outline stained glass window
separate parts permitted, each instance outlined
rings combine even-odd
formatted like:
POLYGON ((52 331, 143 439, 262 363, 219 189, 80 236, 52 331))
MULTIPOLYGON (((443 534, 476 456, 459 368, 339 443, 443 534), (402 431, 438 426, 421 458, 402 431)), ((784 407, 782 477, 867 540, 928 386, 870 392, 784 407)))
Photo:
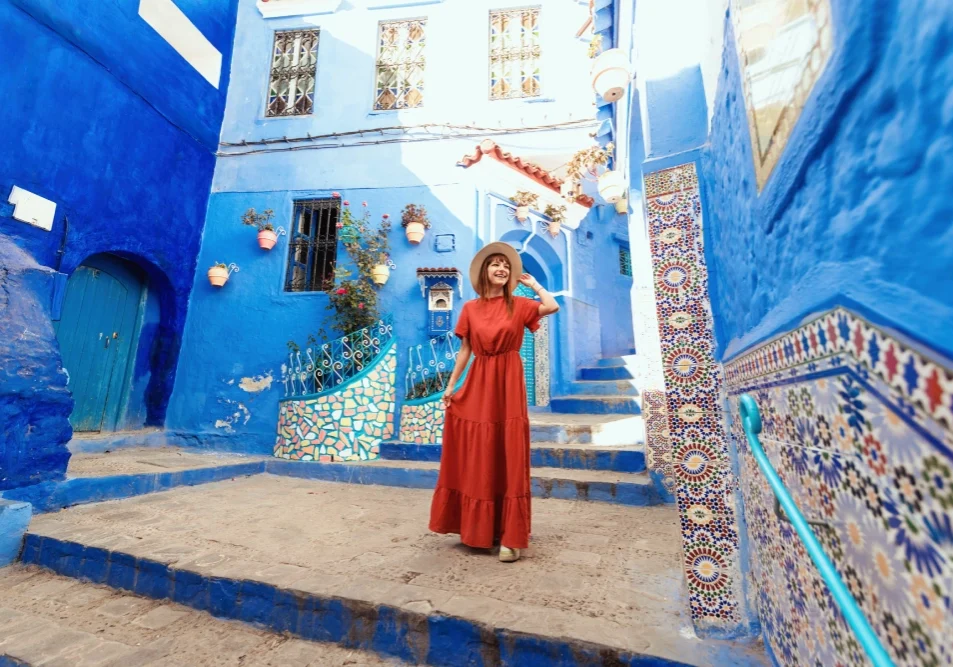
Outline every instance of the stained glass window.
POLYGON ((500 11, 491 11, 489 24, 490 82, 490 100, 535 97, 541 95, 540 62, 541 52, 539 22, 541 10, 537 7, 500 11))
POLYGON ((415 19, 380 23, 376 75, 376 93, 374 110, 394 110, 416 108, 423 105, 424 89, 426 19, 415 19))
POLYGON ((625 276, 632 277, 631 255, 629 247, 620 246, 619 253, 620 273, 625 276))
POLYGON ((317 30, 275 32, 267 111, 267 117, 305 115, 313 113, 317 54, 319 34, 317 30))

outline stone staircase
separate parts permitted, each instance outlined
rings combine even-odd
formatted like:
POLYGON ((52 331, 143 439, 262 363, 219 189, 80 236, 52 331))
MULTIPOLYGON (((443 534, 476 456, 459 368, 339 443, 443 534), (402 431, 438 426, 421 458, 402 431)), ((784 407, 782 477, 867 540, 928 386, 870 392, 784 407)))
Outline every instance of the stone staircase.
POLYGON ((638 392, 630 369, 634 361, 634 355, 604 358, 597 361, 596 365, 579 369, 579 378, 571 383, 567 395, 558 396, 551 399, 550 408, 555 413, 580 414, 610 414, 639 415, 638 392))

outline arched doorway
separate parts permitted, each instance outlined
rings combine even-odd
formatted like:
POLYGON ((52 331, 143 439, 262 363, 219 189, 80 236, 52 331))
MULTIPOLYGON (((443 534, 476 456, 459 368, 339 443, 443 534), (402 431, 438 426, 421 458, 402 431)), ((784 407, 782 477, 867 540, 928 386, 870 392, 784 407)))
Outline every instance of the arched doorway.
MULTIPOLYGON (((528 405, 533 406, 537 405, 536 398, 536 351, 535 336, 527 331, 524 333, 522 345, 520 349, 520 355, 522 359, 525 384, 526 386, 528 405)), ((531 290, 520 283, 514 292, 514 296, 520 296, 528 298, 533 298, 536 294, 531 290)))
POLYGON ((90 257, 72 273, 68 281, 60 321, 53 323, 61 351, 63 365, 69 376, 68 387, 74 397, 74 407, 70 421, 75 432, 92 432, 116 430, 127 399, 130 368, 138 343, 145 283, 145 276, 136 266, 115 256, 102 254, 90 257))

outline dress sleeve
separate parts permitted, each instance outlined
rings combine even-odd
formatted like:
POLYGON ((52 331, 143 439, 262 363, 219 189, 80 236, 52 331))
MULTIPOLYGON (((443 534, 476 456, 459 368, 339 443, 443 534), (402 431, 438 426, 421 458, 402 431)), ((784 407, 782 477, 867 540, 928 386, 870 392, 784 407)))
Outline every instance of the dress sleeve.
POLYGON ((469 320, 468 316, 469 308, 469 302, 466 302, 461 311, 460 316, 454 332, 459 338, 469 338, 469 320))
POLYGON ((520 297, 520 304, 522 309, 523 321, 526 327, 529 331, 534 333, 539 329, 541 317, 539 313, 540 302, 533 299, 520 297))

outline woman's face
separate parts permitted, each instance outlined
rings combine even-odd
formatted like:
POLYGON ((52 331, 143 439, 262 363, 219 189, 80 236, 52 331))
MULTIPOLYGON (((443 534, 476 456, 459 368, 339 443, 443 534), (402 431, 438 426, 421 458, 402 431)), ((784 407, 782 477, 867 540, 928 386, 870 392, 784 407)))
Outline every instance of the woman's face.
POLYGON ((487 280, 490 285, 496 287, 502 287, 508 283, 510 275, 510 266, 508 261, 504 257, 498 256, 490 259, 487 265, 487 280))

